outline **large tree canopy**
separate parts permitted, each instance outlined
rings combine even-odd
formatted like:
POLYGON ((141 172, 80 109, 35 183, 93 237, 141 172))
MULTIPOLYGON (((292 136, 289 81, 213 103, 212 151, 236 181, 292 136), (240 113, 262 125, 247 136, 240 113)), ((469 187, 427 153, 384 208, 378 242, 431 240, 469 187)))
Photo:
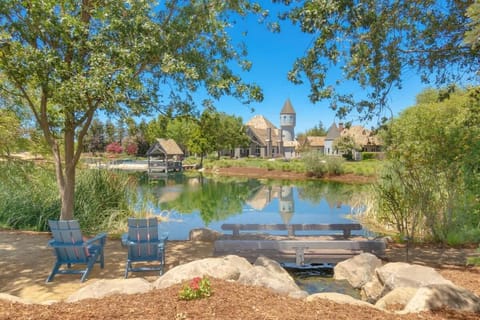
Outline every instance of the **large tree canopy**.
POLYGON ((84 138, 95 114, 99 111, 122 114, 137 114, 144 113, 177 99, 189 100, 189 93, 203 86, 214 99, 224 95, 232 95, 245 102, 262 99, 262 93, 256 85, 244 83, 231 69, 233 61, 248 69, 251 64, 244 62, 245 52, 234 46, 226 31, 235 18, 260 10, 259 6, 250 6, 247 1, 167 1, 139 0, 133 1, 65 0, 0 1, 0 75, 4 80, 0 85, 1 94, 15 97, 30 108, 50 147, 55 160, 57 180, 62 202, 61 219, 73 218, 73 201, 75 186, 75 171, 84 143, 84 138))
POLYGON ((302 31, 313 34, 312 44, 303 57, 298 58, 288 76, 290 80, 296 83, 302 83, 306 77, 311 87, 310 101, 315 102, 329 98, 332 107, 341 118, 354 109, 367 118, 381 114, 388 105, 387 96, 393 87, 402 88, 402 77, 407 72, 419 74, 424 81, 432 81, 443 86, 450 83, 469 82, 477 75, 480 59, 478 41, 478 3, 471 0, 462 1, 424 0, 366 0, 362 1, 342 0, 314 0, 306 1, 276 0, 294 6, 284 17, 289 19, 300 27, 302 31), (338 84, 345 81, 357 83, 363 90, 358 90, 356 95, 352 92, 337 92, 338 84), (339 69, 338 78, 329 77, 331 69, 339 69))

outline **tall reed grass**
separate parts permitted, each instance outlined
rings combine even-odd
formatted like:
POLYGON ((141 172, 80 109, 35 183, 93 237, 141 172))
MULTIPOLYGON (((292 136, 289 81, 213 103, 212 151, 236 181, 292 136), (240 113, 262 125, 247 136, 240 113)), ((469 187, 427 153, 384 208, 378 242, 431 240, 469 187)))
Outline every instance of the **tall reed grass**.
MULTIPOLYGON (((52 164, 36 164, 29 162, 10 161, 0 163, 0 226, 9 228, 40 231, 48 230, 48 219, 58 219, 60 214, 60 199, 52 164)), ((127 217, 132 213, 130 204, 136 202, 136 180, 125 173, 102 170, 78 170, 77 175, 74 211, 74 217, 79 220, 83 230, 88 233, 93 233, 99 231, 111 231, 122 230, 127 217)))

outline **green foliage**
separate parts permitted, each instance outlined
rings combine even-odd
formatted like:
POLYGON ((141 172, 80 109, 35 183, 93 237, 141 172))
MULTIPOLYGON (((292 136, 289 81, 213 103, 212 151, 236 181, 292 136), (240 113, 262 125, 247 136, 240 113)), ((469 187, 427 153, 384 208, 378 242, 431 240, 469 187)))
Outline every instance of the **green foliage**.
POLYGON ((341 175, 344 171, 343 167, 344 159, 340 157, 327 156, 315 151, 302 154, 302 160, 304 163, 306 171, 308 175, 318 177, 322 177, 327 174, 332 175, 341 175))
POLYGON ((317 177, 323 177, 327 172, 326 157, 321 154, 318 152, 312 151, 314 152, 309 152, 305 153, 302 155, 302 159, 305 165, 305 169, 308 175, 314 176, 317 177))
POLYGON ((305 136, 325 136, 327 135, 327 131, 322 122, 320 120, 319 124, 314 126, 313 128, 309 129, 305 132, 305 136))
POLYGON ((478 70, 478 36, 479 24, 478 3, 471 1, 420 1, 414 0, 386 1, 368 0, 359 2, 339 0, 325 1, 306 1, 300 3, 284 0, 293 7, 285 16, 306 33, 313 34, 312 46, 306 50, 304 56, 297 59, 288 75, 289 79, 295 83, 302 83, 306 78, 310 84, 310 99, 314 102, 330 98, 332 108, 340 118, 352 111, 358 111, 367 118, 377 115, 381 115, 388 100, 387 96, 393 87, 401 88, 404 73, 417 72, 424 81, 434 81, 441 85, 446 85, 470 77, 474 80, 478 70), (353 92, 337 92, 331 84, 355 81, 360 88, 361 95, 357 95, 353 92), (328 78, 332 70, 341 69, 337 78, 328 78), (462 41, 463 36, 471 46, 466 46, 462 41))
POLYGON ((9 110, 2 109, 0 108, 0 156, 8 156, 15 150, 19 143, 22 133, 20 120, 13 111, 9 110))
POLYGON ((60 202, 55 182, 55 176, 52 166, 36 164, 29 162, 9 161, 7 162, 0 162, 0 170, 2 173, 0 176, 0 220, 2 224, 11 228, 19 229, 38 230, 36 231, 46 230, 49 219, 56 219, 60 210, 60 202))
POLYGON ((77 179, 76 190, 75 207, 76 217, 87 232, 93 233, 107 230, 112 231, 119 230, 124 223, 131 212, 131 208, 130 203, 135 203, 136 193, 136 179, 124 172, 119 171, 97 170, 81 170, 77 179))
POLYGON ((362 152, 362 160, 369 160, 376 159, 377 153, 371 152, 362 152))
POLYGON ((199 177, 197 183, 190 186, 175 200, 164 203, 157 204, 163 210, 169 210, 173 209, 183 213, 187 213, 195 211, 199 211, 202 220, 207 226, 213 221, 218 221, 242 211, 244 203, 259 186, 258 181, 242 181, 235 184, 215 179, 208 179, 208 183, 204 183, 207 178, 199 177))
POLYGON ((360 151, 361 147, 357 144, 352 136, 346 135, 342 135, 334 140, 333 144, 333 148, 338 151, 348 160, 352 160, 353 156, 352 155, 353 151, 360 151))
MULTIPOLYGON (((448 242, 448 236, 461 229, 477 228, 480 223, 479 209, 480 205, 478 187, 480 178, 478 165, 480 158, 478 151, 472 151, 479 145, 478 138, 480 122, 476 113, 479 101, 472 99, 469 91, 460 91, 451 94, 449 98, 414 106, 402 112, 399 118, 392 121, 385 133, 387 164, 381 178, 378 189, 380 217, 396 225, 398 231, 409 236, 419 235, 439 241, 448 242)), ((431 101, 430 97, 419 101, 431 101)))
MULTIPOLYGON (((4 174, 0 175, 0 224, 10 228, 43 231, 48 230, 48 219, 59 219, 60 201, 56 187, 54 169, 49 165, 44 165, 25 162, 0 162, 0 169, 4 174)), ((87 233, 93 233, 97 231, 114 230, 125 220, 129 212, 129 201, 134 195, 128 192, 136 190, 132 186, 133 181, 124 173, 118 173, 100 170, 81 170, 79 172, 75 204, 76 216, 87 233)))
POLYGON ((197 277, 193 278, 190 283, 183 286, 179 293, 179 298, 182 300, 191 300, 204 298, 208 297, 212 294, 211 289, 210 280, 204 276, 203 278, 197 277))
MULTIPOLYGON (((84 149, 84 140, 95 114, 99 112, 126 117, 147 114, 152 111, 163 111, 164 104, 159 102, 166 96, 172 101, 168 107, 192 110, 195 104, 190 94, 202 87, 216 100, 225 95, 233 96, 246 103, 264 99, 258 85, 243 82, 233 71, 238 65, 238 70, 248 70, 249 62, 245 61, 246 51, 238 50, 226 31, 234 23, 231 18, 239 19, 248 14, 262 14, 260 6, 251 6, 247 1, 223 2, 184 2, 170 1, 160 4, 152 0, 129 2, 127 6, 124 1, 109 1, 100 3, 95 1, 41 0, 21 1, 4 1, 0 6, 0 90, 17 99, 20 105, 29 107, 49 146, 55 161, 62 219, 73 219, 73 203, 75 188, 75 168, 84 149)), ((208 142, 198 141, 203 152, 208 142)))
POLYGON ((477 248, 477 253, 478 255, 474 257, 468 257, 467 260, 467 264, 469 265, 473 265, 480 266, 480 245, 478 249, 477 248))

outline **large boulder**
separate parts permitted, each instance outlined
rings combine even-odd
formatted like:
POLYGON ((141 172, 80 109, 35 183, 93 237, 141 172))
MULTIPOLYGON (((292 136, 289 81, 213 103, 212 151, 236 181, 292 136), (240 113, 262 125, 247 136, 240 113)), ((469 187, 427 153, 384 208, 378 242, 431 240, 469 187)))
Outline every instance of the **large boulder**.
POLYGON ((450 284, 432 284, 418 289, 415 294, 410 300, 402 312, 406 313, 417 312, 432 310, 437 310, 443 308, 447 308, 456 310, 476 313, 480 313, 480 298, 466 289, 450 284))
POLYGON ((371 281, 375 274, 375 269, 382 266, 382 262, 376 256, 370 253, 363 253, 347 260, 341 262, 336 265, 334 269, 334 280, 346 280, 355 288, 360 288, 368 282, 371 281))
POLYGON ((241 274, 247 270, 253 268, 251 264, 244 258, 234 255, 227 256, 214 258, 208 258, 194 261, 181 265, 175 267, 169 270, 152 284, 156 288, 164 288, 198 277, 208 276, 226 280, 238 280, 241 274))
POLYGON ((222 234, 222 233, 219 232, 208 228, 196 228, 189 231, 189 240, 192 241, 196 241, 213 242, 219 239, 222 234))
POLYGON ((300 289, 290 275, 285 272, 275 272, 262 266, 255 266, 240 275, 238 282, 244 284, 248 285, 261 286, 269 289, 277 293, 287 295, 294 298, 304 298, 308 296, 308 293, 300 289))
POLYGON ((259 256, 256 260, 254 264, 256 266, 260 266, 266 268, 268 272, 269 271, 275 274, 282 274, 291 278, 290 274, 276 261, 268 258, 264 256, 259 256))
POLYGON ((92 298, 101 298, 112 295, 117 294, 127 294, 144 293, 149 291, 152 289, 152 285, 146 280, 142 278, 132 278, 130 279, 122 279, 100 280, 86 286, 80 289, 68 297, 65 301, 68 302, 73 302, 85 299, 92 298))
POLYGON ((338 293, 330 292, 327 292, 323 293, 319 293, 313 294, 307 297, 306 301, 312 302, 310 301, 316 301, 322 299, 330 300, 331 301, 342 304, 348 304, 360 306, 375 307, 371 304, 354 298, 348 295, 338 293))
POLYGON ((416 293, 418 288, 405 287, 401 287, 393 290, 389 292, 375 303, 375 306, 380 309, 388 310, 390 311, 394 309, 397 310, 402 310, 409 302, 416 293))
POLYGON ((383 283, 386 290, 386 292, 393 290, 400 287, 409 287, 418 288, 433 284, 453 284, 444 278, 436 271, 433 268, 417 265, 400 262, 395 262, 393 263, 389 263, 376 270, 376 273, 381 283, 383 283))

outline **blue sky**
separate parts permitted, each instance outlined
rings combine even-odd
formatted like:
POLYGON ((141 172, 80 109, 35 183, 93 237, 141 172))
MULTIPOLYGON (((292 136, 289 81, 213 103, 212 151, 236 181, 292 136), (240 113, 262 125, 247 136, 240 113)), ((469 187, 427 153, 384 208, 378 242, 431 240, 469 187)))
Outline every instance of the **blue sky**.
MULTIPOLYGON (((291 68, 296 58, 301 56, 310 46, 314 36, 302 33, 298 28, 287 21, 282 24, 282 31, 278 33, 272 33, 263 25, 257 23, 253 16, 246 20, 238 20, 232 31, 232 35, 248 30, 248 34, 244 39, 248 49, 248 58, 254 64, 250 72, 240 74, 245 80, 257 83, 263 88, 264 100, 259 103, 253 103, 247 106, 232 98, 226 97, 214 103, 217 109, 231 115, 241 116, 245 122, 255 115, 262 114, 278 126, 279 122, 279 113, 285 101, 289 98, 297 114, 297 125, 295 130, 296 134, 307 130, 322 122, 327 129, 333 121, 339 122, 334 113, 328 106, 328 101, 322 101, 313 105, 309 100, 309 84, 295 85, 287 80, 287 73, 291 68), (256 109, 252 114, 251 108, 256 109)), ((403 90, 392 90, 389 101, 393 114, 397 115, 399 111, 414 104, 416 95, 426 86, 421 83, 419 78, 414 74, 404 76, 403 90)), ((350 120, 355 124, 361 124, 368 128, 376 123, 360 123, 353 114, 345 120, 350 120)), ((347 84, 338 88, 345 93, 359 90, 347 84)))

